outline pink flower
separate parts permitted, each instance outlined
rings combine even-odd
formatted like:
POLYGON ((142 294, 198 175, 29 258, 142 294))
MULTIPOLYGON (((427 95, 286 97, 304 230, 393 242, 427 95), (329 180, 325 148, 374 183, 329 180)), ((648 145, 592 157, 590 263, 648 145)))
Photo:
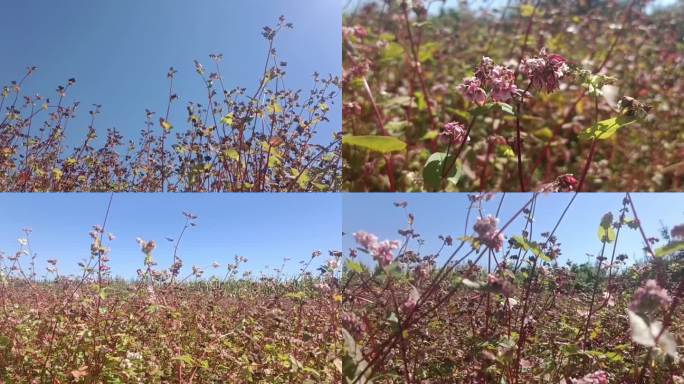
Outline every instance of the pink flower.
POLYGON ((452 144, 461 144, 467 138, 465 137, 466 131, 464 125, 460 123, 456 122, 445 123, 442 134, 441 132, 439 137, 443 140, 452 144))
POLYGON ((539 90, 545 89, 549 93, 559 89, 559 81, 569 69, 566 63, 566 59, 560 55, 554 54, 547 54, 545 49, 542 49, 537 57, 531 58, 524 58, 520 64, 520 72, 530 79, 532 88, 539 90))
POLYGON ((494 64, 491 58, 487 57, 483 57, 479 66, 476 70, 474 78, 464 81, 465 88, 458 88, 462 90, 470 91, 471 96, 479 98, 476 100, 482 100, 482 95, 474 85, 476 84, 484 92, 483 87, 491 90, 490 94, 493 102, 504 102, 513 98, 518 91, 515 81, 515 74, 513 70, 503 66, 494 64), (473 84, 471 79, 476 79, 478 83, 473 84), (473 88, 466 88, 470 86, 473 88))
POLYGON ((677 239, 684 239, 684 224, 680 224, 672 228, 671 233, 672 238, 677 239))
POLYGON ((667 307, 672 301, 666 289, 660 287, 655 279, 648 279, 642 287, 638 288, 634 295, 633 300, 630 306, 631 310, 638 313, 642 313, 654 311, 661 307, 667 307))
POLYGON ((359 338, 363 336, 366 330, 365 324, 356 314, 350 313, 343 313, 341 316, 341 321, 343 328, 350 332, 357 338, 359 338))
POLYGON ((572 384, 608 384, 608 376, 606 372, 602 370, 600 370, 590 373, 579 379, 571 379, 572 384))
POLYGON ((490 77, 493 67, 494 69, 494 64, 492 59, 486 56, 483 56, 479 66, 477 68, 474 77, 478 79, 483 86, 487 86, 490 85, 489 80, 490 82, 490 77))
POLYGON ((332 292, 332 291, 331 287, 327 284, 323 282, 322 282, 315 284, 315 288, 320 292, 326 294, 332 292))
POLYGON ((377 243, 378 239, 376 235, 361 231, 359 232, 353 233, 357 243, 363 248, 369 251, 375 243, 377 243))
POLYGON ((393 251, 399 248, 400 244, 397 240, 388 241, 390 240, 385 240, 375 244, 371 250, 371 253, 374 259, 383 267, 391 263, 393 259, 393 251))
POLYGON ((463 93, 466 99, 479 105, 484 105, 487 97, 486 92, 481 88, 481 84, 480 80, 474 77, 464 79, 463 83, 456 88, 463 93))
POLYGON ((409 296, 405 302, 401 304, 401 311, 404 313, 408 313, 412 312, 415 308, 417 304, 416 299, 410 296, 409 296))
POLYGON ((390 241, 386 240, 379 242, 377 236, 363 231, 354 233, 354 236, 357 242, 363 249, 367 250, 380 265, 384 267, 392 262, 394 250, 399 248, 399 242, 395 240, 390 241))
POLYGON ((504 240, 503 234, 500 234, 497 228, 498 223, 498 219, 490 215, 485 218, 480 217, 473 227, 478 236, 477 239, 484 245, 493 250, 498 252, 503 248, 504 240))
POLYGON ((500 66, 495 66, 492 70, 490 80, 492 92, 491 93, 492 100, 496 102, 504 102, 512 99, 518 90, 517 86, 515 84, 515 78, 513 70, 500 66))

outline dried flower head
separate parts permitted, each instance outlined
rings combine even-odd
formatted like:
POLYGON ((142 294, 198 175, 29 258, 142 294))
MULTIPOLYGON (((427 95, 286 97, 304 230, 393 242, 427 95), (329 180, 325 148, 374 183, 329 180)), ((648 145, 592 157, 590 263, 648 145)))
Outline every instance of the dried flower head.
POLYGON ((477 240, 489 248, 498 252, 503 248, 504 240, 503 234, 499 233, 497 226, 499 220, 491 215, 490 215, 485 218, 480 217, 475 224, 473 228, 477 235, 477 240))

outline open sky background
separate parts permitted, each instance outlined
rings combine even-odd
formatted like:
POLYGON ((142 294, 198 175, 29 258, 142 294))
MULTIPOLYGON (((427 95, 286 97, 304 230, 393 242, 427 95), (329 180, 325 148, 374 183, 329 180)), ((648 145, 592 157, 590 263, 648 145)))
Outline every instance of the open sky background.
MULTIPOLYGON (((381 239, 401 239, 396 230, 408 228, 405 210, 394 207, 393 202, 408 201, 408 210, 416 216, 414 227, 426 241, 421 254, 434 254, 442 244, 437 235, 450 235, 455 238, 462 236, 468 205, 467 194, 461 193, 412 194, 400 193, 377 193, 373 194, 345 194, 343 198, 343 230, 346 234, 343 239, 343 247, 345 251, 356 246, 352 233, 362 230, 374 233, 381 239)), ((569 260, 580 263, 588 260, 586 253, 597 255, 601 247, 597 232, 602 216, 611 210, 616 218, 622 205, 623 193, 583 193, 578 195, 556 233, 563 253, 558 262, 563 263, 569 260)), ((638 214, 647 236, 660 237, 661 223, 668 227, 684 223, 684 193, 633 193, 632 197, 638 214)), ((571 192, 539 195, 532 239, 540 241, 539 233, 551 230, 572 197, 571 192)), ((643 240, 638 230, 627 229, 621 231, 616 254, 626 253, 631 261, 643 259, 643 240)), ((506 193, 499 218, 502 226, 532 197, 527 193, 506 193)), ((505 231, 504 235, 519 235, 524 225, 524 218, 520 217, 505 231)), ((494 199, 484 204, 484 214, 495 214, 502 194, 497 194, 494 199)), ((471 216, 468 235, 472 234, 472 226, 479 215, 475 211, 471 216)), ((367 263, 371 262, 369 255, 361 254, 360 259, 367 263)))
MULTIPOLYGON (((66 137, 70 145, 81 142, 86 132, 91 104, 103 104, 102 113, 95 124, 103 132, 110 127, 116 127, 128 138, 137 136, 145 121, 145 107, 162 114, 166 109, 168 94, 167 70, 172 66, 179 70, 173 85, 180 100, 175 102, 170 120, 178 129, 186 119, 185 105, 189 100, 206 104, 206 88, 194 69, 193 59, 200 60, 210 72, 213 64, 207 56, 212 53, 223 53, 222 71, 227 88, 242 86, 253 92, 262 73, 268 46, 261 34, 263 26, 274 26, 281 14, 294 24, 295 30, 287 30, 277 38, 277 47, 281 59, 288 62, 285 84, 288 88, 302 89, 305 97, 313 83, 313 73, 341 75, 341 0, 209 0, 195 1, 173 0, 128 0, 106 1, 78 0, 61 1, 43 0, 2 0, 0 12, 3 16, 3 53, 0 62, 0 85, 21 79, 27 66, 37 65, 38 70, 22 88, 29 94, 39 94, 56 99, 55 88, 73 76, 78 82, 68 93, 68 100, 82 102, 77 119, 68 126, 66 137)), ((331 134, 341 129, 340 97, 329 113, 332 122, 319 126, 318 143, 329 143, 331 134)))
MULTIPOLYGON (((281 194, 228 194, 116 193, 113 199, 106 230, 117 237, 113 242, 104 241, 110 249, 112 274, 128 278, 134 277, 136 269, 141 268, 144 257, 136 241, 137 237, 158 242, 153 256, 161 268, 168 267, 173 261, 173 243, 168 242, 165 237, 177 239, 185 221, 183 210, 198 215, 197 226, 186 231, 179 249, 187 274, 193 264, 205 268, 205 275, 213 273, 224 276, 226 262, 233 262, 234 255, 246 256, 250 261, 240 270, 251 270, 256 276, 261 272, 272 274, 272 267, 280 267, 284 257, 292 258, 285 266, 285 274, 292 275, 299 273, 299 260, 309 260, 312 251, 320 249, 324 254, 311 265, 315 268, 325 263, 328 258, 327 250, 341 250, 341 194, 281 194), (215 261, 222 263, 221 268, 214 270, 210 265, 215 261)), ((94 224, 102 224, 110 197, 110 193, 67 194, 5 193, 0 195, 0 249, 11 256, 18 251, 18 238, 23 238, 22 228, 30 227, 33 231, 30 237, 32 251, 38 254, 39 277, 44 273, 47 259, 55 258, 59 260, 60 271, 67 274, 79 272, 78 261, 89 257, 91 240, 88 234, 94 224)), ((22 264, 28 266, 28 258, 22 264)))

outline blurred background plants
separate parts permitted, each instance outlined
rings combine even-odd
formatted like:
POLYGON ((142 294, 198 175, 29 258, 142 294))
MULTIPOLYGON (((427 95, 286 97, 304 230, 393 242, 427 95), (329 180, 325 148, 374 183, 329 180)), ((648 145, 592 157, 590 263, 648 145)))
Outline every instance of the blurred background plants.
POLYGON ((660 191, 681 189, 684 168, 684 113, 683 107, 684 31, 678 21, 684 16, 684 4, 680 1, 661 7, 658 2, 638 0, 614 1, 462 1, 458 2, 385 0, 349 2, 345 10, 343 34, 344 189, 352 191, 513 190, 575 190, 579 179, 583 191, 660 191), (488 102, 484 105, 467 100, 459 85, 476 71, 485 56, 514 72, 519 92, 527 89, 527 82, 519 76, 524 57, 535 57, 542 48, 567 60, 568 74, 560 80, 560 89, 552 93, 535 92, 521 104, 518 97, 507 103, 488 102), (607 119, 617 117, 625 106, 617 104, 623 96, 636 101, 648 112, 632 124, 622 127, 607 119), (455 122, 468 129, 462 150, 454 156, 447 142, 440 140, 446 127, 455 122), (612 134, 593 140, 587 132, 613 125, 612 134), (520 123, 522 148, 518 159, 516 123, 520 123), (574 177, 572 188, 559 187, 569 175, 574 177))

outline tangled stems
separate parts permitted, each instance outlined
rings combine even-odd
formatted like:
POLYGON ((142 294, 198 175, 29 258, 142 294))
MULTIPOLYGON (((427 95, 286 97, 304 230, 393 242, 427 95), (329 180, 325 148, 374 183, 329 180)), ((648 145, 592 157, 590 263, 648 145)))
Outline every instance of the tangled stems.
MULTIPOLYGON (((598 273, 589 273, 588 281, 574 274, 597 270, 587 264, 560 267, 558 259, 561 253, 555 234, 579 193, 573 193, 551 232, 533 235, 533 222, 540 217, 535 199, 523 210, 525 226, 521 236, 510 237, 508 250, 501 249, 489 234, 497 222, 483 216, 483 208, 474 203, 468 208, 480 212, 480 218, 473 228, 477 236, 461 236, 461 244, 454 244, 457 261, 452 255, 444 264, 435 265, 446 246, 452 246, 452 237, 438 236, 443 242, 436 254, 423 252, 425 242, 413 226, 413 215, 409 214, 409 227, 398 231, 405 238, 394 257, 385 258, 375 270, 351 266, 356 263, 349 259, 349 270, 357 273, 343 274, 343 317, 355 322, 343 322, 346 351, 356 351, 355 357, 344 360, 346 383, 402 377, 405 382, 414 383, 424 380, 439 382, 466 381, 477 378, 481 382, 505 382, 516 383, 543 381, 582 383, 576 377, 609 377, 619 382, 632 378, 633 367, 641 367, 643 354, 630 354, 624 349, 614 350, 616 343, 629 343, 629 331, 624 321, 605 321, 620 316, 627 294, 620 295, 607 306, 598 304, 599 287, 606 287, 608 294, 634 286, 636 273, 640 275, 646 265, 629 267, 621 254, 608 270, 603 257, 609 250, 605 243, 621 241, 623 236, 613 232, 622 222, 636 230, 638 221, 625 218, 627 199, 623 199, 623 210, 615 222, 611 216, 601 220, 601 228, 610 235, 599 234, 603 250, 597 257, 599 261, 598 273), (623 264, 626 268, 616 279, 616 285, 605 285, 605 277, 596 282, 597 275, 610 275, 623 264), (463 252, 463 239, 478 239, 479 248, 463 252), (445 370, 436 369, 451 357, 458 358, 445 370), (410 239, 417 239, 417 249, 412 250, 407 246, 410 239), (577 359, 578 354, 597 357, 595 359, 577 359), (544 240, 536 243, 532 237, 541 236, 544 240), (616 353, 622 357, 619 363, 613 357, 616 353), (519 269, 520 259, 527 265, 519 269), (589 316, 580 308, 589 308, 589 316)), ((354 234, 360 250, 368 250, 375 259, 380 244, 374 235, 364 232, 354 234)), ((679 376, 681 369, 665 364, 653 368, 653 378, 661 379, 671 373, 679 376)), ((679 264, 674 257, 669 271, 675 279, 679 264)), ((674 228, 673 235, 682 237, 683 230, 674 228)), ((406 203, 394 203, 398 207, 406 207, 406 203)), ((680 330, 676 321, 671 329, 680 330)), ((664 334, 670 341, 673 335, 664 334)))
MULTIPOLYGON (((374 348, 374 355, 365 367, 358 373, 356 378, 351 384, 357 384, 364 376, 368 372, 383 361, 399 337, 403 339, 403 330, 418 322, 422 319, 427 317, 441 306, 445 302, 456 293, 459 287, 452 287, 445 296, 440 299, 434 306, 430 307, 421 314, 419 310, 426 304, 430 298, 438 289, 440 285, 455 269, 458 266, 477 250, 473 248, 459 259, 452 263, 452 262, 461 249, 467 244, 464 239, 451 254, 431 281, 425 292, 421 294, 414 307, 400 323, 399 330, 391 334, 388 339, 374 348)), ((532 204, 537 195, 536 192, 498 231, 494 236, 500 236, 507 227, 532 204)), ((484 247, 473 262, 475 264, 489 251, 489 247, 484 247)))

